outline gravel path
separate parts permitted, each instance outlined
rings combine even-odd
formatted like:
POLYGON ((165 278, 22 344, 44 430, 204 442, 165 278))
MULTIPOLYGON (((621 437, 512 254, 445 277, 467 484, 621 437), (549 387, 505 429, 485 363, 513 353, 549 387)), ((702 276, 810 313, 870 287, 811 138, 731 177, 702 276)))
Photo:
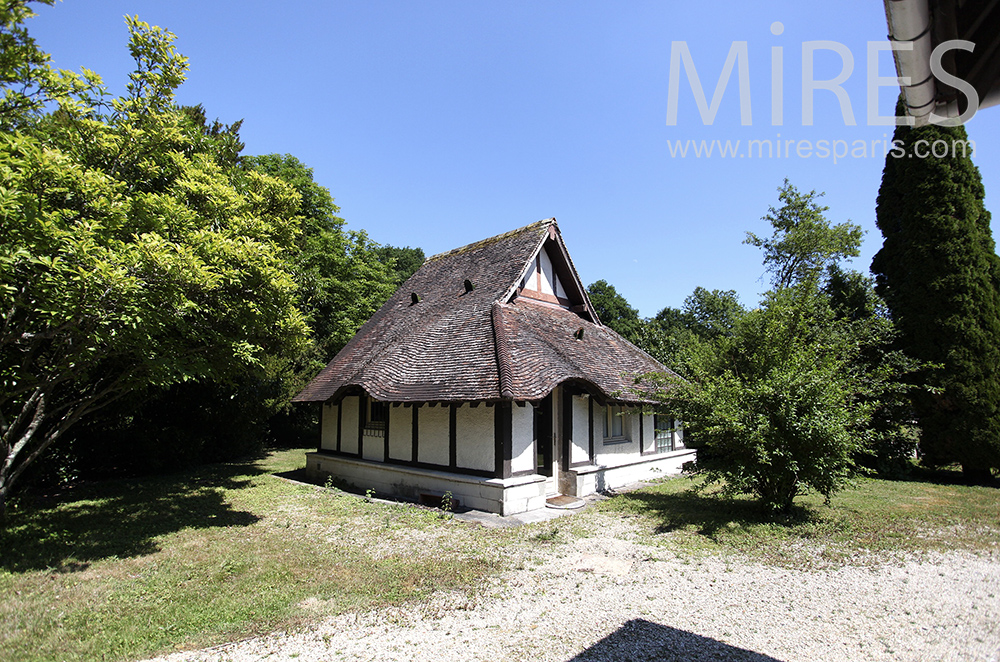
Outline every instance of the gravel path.
POLYGON ((707 557, 696 560, 675 557, 661 548, 640 544, 628 523, 610 517, 597 536, 547 545, 543 552, 526 556, 519 568, 497 579, 473 599, 463 594, 439 594, 425 604, 338 616, 318 624, 307 632, 275 635, 159 658, 163 662, 211 662, 263 660, 455 661, 512 659, 551 661, 616 660, 871 661, 1000 660, 1000 559, 961 553, 937 555, 901 564, 801 571, 707 557))

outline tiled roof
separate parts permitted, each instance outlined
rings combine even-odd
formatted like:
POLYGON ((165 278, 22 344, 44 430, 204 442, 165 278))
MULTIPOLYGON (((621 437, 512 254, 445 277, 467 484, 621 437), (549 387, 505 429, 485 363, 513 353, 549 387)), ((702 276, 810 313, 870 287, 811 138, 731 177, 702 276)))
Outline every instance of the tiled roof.
MULTIPOLYGON (((293 399, 298 402, 325 401, 357 386, 378 400, 397 402, 502 400, 535 400, 546 396, 557 384, 575 379, 611 400, 637 401, 642 398, 624 393, 633 384, 629 374, 666 370, 663 366, 606 327, 594 323, 569 310, 516 297, 516 284, 546 239, 562 242, 554 219, 549 219, 429 258, 370 319, 328 365, 293 399), (582 328, 582 338, 573 335, 582 328)), ((585 315, 592 312, 580 286, 585 315)))

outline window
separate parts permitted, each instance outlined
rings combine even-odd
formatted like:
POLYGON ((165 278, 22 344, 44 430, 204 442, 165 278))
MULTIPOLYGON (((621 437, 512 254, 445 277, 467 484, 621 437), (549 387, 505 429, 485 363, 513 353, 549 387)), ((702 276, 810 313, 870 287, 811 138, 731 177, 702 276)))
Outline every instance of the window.
POLYGON ((674 422, 671 416, 658 414, 654 416, 654 427, 655 449, 656 453, 669 452, 675 450, 674 441, 674 422))
POLYGON ((617 405, 610 405, 605 407, 604 436, 605 440, 624 440, 626 427, 625 422, 625 414, 622 407, 617 405))
POLYGON ((375 436, 384 436, 387 425, 389 411, 389 407, 387 403, 377 401, 371 398, 365 398, 366 402, 365 413, 365 423, 364 427, 366 435, 375 436))

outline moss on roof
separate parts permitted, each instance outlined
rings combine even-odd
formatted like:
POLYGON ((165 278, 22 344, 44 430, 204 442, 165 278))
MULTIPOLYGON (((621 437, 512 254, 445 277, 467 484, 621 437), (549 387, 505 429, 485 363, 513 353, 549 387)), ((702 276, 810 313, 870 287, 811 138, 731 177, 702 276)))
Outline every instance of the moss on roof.
POLYGON ((555 218, 547 218, 511 231, 504 233, 482 240, 457 248, 431 256, 425 262, 425 263, 457 255, 484 247, 504 239, 512 237, 525 232, 535 232, 551 225, 555 222, 555 218))

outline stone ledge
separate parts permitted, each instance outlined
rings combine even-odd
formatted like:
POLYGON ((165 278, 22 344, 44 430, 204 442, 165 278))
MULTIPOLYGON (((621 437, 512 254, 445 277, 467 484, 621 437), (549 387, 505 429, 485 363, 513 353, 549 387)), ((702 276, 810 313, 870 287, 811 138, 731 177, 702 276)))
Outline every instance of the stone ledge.
POLYGON ((571 470, 571 472, 581 475, 614 469, 622 467, 633 466, 650 463, 682 457, 686 455, 693 455, 697 452, 693 449, 681 449, 681 450, 665 453, 646 455, 638 457, 626 457, 625 461, 580 466, 571 470))

